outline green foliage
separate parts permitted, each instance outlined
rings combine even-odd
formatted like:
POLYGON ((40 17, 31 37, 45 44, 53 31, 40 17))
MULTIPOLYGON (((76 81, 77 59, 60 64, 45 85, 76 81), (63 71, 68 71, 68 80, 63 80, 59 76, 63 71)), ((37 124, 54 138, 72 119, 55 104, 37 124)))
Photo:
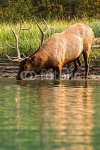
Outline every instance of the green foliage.
POLYGON ((96 18, 100 19, 100 0, 66 0, 44 0, 6 0, 0 0, 0 21, 3 22, 16 22, 20 20, 25 20, 25 21, 34 19, 34 17, 49 19, 64 19, 62 18, 69 20, 67 19, 79 18, 81 19, 85 17, 91 18, 96 18))
POLYGON ((94 32, 94 36, 96 37, 100 37, 100 22, 98 22, 96 21, 95 23, 91 25, 92 28, 94 32))

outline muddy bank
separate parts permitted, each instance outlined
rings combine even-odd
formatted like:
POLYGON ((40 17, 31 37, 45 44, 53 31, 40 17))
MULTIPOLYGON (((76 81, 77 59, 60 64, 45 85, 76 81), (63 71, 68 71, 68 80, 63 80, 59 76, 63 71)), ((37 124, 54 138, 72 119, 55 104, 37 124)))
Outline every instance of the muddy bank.
POLYGON ((1 59, 0 62, 0 77, 3 78, 15 78, 17 74, 18 70, 18 66, 19 64, 18 63, 14 63, 10 61, 7 59, 1 59))
MULTIPOLYGON (((16 78, 16 77, 18 70, 19 63, 12 62, 7 59, 1 59, 0 62, 0 78, 16 78)), ((89 76, 90 79, 100 79, 100 65, 95 65, 94 65, 90 63, 90 67, 89 76)), ((65 74, 67 78, 70 76, 73 70, 73 63, 66 65, 63 69, 63 73, 61 74, 65 74)), ((77 73, 75 78, 80 79, 80 78, 84 78, 85 74, 85 68, 82 64, 82 66, 77 73)), ((49 74, 50 72, 50 76, 52 74, 52 70, 50 70, 45 73, 43 73, 45 79, 45 74, 46 76, 46 78, 49 74)), ((100 64, 99 61, 98 64, 100 64)), ((95 64, 95 62, 93 63, 95 64)))

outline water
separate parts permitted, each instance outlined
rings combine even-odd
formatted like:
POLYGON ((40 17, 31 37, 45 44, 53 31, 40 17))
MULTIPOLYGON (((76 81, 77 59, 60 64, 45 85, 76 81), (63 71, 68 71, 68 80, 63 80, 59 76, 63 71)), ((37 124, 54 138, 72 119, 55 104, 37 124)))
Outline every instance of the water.
POLYGON ((79 150, 100 150, 100 81, 92 80, 86 82, 83 80, 76 80, 70 81, 66 80, 59 83, 54 83, 51 79, 51 81, 40 80, 30 81, 17 81, 13 79, 0 79, 0 150, 79 150))

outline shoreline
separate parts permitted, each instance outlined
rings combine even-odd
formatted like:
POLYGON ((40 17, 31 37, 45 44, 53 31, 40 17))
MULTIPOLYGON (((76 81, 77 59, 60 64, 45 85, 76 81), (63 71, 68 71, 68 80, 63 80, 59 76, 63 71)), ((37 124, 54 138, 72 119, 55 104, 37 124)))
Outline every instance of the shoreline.
MULTIPOLYGON (((1 59, 0 62, 0 78, 16 78, 17 72, 18 74, 19 63, 12 62, 7 59, 1 59)), ((100 67, 96 65, 95 66, 90 63, 89 72, 88 79, 100 79, 100 67)), ((68 78, 71 74, 73 70, 73 62, 69 64, 68 64, 63 68, 62 75, 64 75, 63 78, 64 81, 64 76, 68 81, 68 78)), ((53 74, 51 69, 49 69, 40 76, 36 76, 36 80, 38 78, 43 80, 44 79, 53 79, 53 74)), ((74 79, 84 79, 85 75, 85 68, 83 65, 78 71, 76 74, 76 75, 74 79)), ((32 80, 31 77, 30 80, 32 80)))

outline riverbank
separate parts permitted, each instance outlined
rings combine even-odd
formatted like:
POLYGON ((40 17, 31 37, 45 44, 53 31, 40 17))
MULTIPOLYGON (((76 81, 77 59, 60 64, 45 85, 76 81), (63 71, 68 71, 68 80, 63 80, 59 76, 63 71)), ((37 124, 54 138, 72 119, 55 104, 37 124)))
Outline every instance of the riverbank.
MULTIPOLYGON (((12 62, 7 59, 1 59, 0 62, 0 78, 16 78, 17 72, 18 74, 19 63, 12 62)), ((90 63, 89 79, 100 79, 100 65, 98 66, 99 65, 94 65, 97 63, 97 60, 94 60, 93 63, 90 63)), ((73 70, 73 62, 67 65, 63 68, 63 73, 61 74, 65 74, 67 78, 69 77, 73 70)), ((75 78, 78 79, 83 79, 85 76, 85 68, 83 63, 82 66, 77 73, 75 78)), ((51 76, 52 72, 51 70, 48 71, 44 74, 43 72, 44 77, 45 79, 45 77, 49 79, 49 73, 51 76)), ((100 64, 99 62, 98 63, 99 64, 100 64)))

